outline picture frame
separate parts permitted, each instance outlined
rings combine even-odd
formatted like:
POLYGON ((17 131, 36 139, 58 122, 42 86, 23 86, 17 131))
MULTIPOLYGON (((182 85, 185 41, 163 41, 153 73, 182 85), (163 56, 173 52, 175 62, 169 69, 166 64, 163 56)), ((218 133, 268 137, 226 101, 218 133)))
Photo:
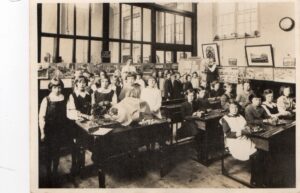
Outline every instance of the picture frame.
POLYGON ((249 45, 245 46, 245 52, 246 56, 247 64, 249 67, 272 67, 274 66, 274 62, 272 45, 270 44, 267 44, 263 45, 249 45))
POLYGON ((211 58, 214 60, 212 61, 216 63, 216 65, 220 66, 219 52, 218 48, 218 44, 216 43, 211 43, 207 44, 202 44, 202 51, 203 57, 204 59, 211 58))
POLYGON ((284 57, 283 60, 283 67, 294 68, 295 68, 296 64, 296 58, 290 57, 284 57))

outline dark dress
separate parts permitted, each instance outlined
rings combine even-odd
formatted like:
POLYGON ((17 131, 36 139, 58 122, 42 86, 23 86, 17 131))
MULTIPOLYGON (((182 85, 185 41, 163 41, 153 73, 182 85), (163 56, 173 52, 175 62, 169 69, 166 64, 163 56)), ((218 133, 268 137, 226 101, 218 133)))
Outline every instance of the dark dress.
POLYGON ((187 83, 186 81, 183 85, 183 91, 185 92, 190 89, 193 89, 192 83, 189 81, 187 83))
POLYGON ((211 98, 216 97, 221 97, 223 94, 225 92, 220 89, 216 90, 218 91, 212 90, 211 90, 209 95, 211 98))
POLYGON ((165 82, 164 89, 165 92, 164 93, 166 99, 171 99, 169 100, 175 99, 179 99, 183 98, 183 94, 182 96, 183 90, 183 86, 181 82, 177 80, 174 80, 172 84, 172 81, 169 79, 168 78, 165 82))
POLYGON ((210 84, 210 83, 216 80, 218 80, 218 71, 217 66, 214 71, 209 70, 207 67, 206 72, 207 75, 206 80, 209 86, 210 84))
POLYGON ((196 99, 197 110, 198 109, 200 111, 207 111, 205 110, 210 108, 210 104, 207 98, 200 98, 196 99))
POLYGON ((107 93, 103 93, 96 91, 94 92, 95 96, 95 103, 98 103, 102 101, 107 101, 111 102, 113 97, 114 92, 112 89, 111 91, 107 93))
POLYGON ((59 155, 60 149, 62 145, 66 138, 66 126, 65 126, 67 122, 66 113, 66 102, 65 100, 61 101, 51 101, 49 97, 48 96, 46 97, 47 101, 47 107, 45 119, 45 138, 44 142, 45 144, 46 164, 47 174, 48 180, 51 180, 51 174, 57 172, 57 170, 59 162, 59 155), (52 162, 53 164, 53 171, 51 168, 52 162))
POLYGON ((277 106, 270 107, 270 106, 264 104, 261 106, 263 106, 272 114, 278 114, 279 112, 277 106))

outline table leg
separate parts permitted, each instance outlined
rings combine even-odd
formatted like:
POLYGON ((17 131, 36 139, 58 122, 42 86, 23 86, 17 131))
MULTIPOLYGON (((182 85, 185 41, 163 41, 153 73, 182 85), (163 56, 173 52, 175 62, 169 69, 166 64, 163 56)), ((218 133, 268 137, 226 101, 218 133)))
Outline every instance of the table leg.
POLYGON ((105 183, 105 175, 104 168, 103 164, 99 164, 101 165, 98 165, 98 176, 99 188, 106 188, 105 183))
POLYGON ((160 176, 161 178, 165 176, 165 164, 166 160, 165 155, 165 146, 166 146, 164 142, 160 143, 159 142, 159 147, 160 163, 160 176))

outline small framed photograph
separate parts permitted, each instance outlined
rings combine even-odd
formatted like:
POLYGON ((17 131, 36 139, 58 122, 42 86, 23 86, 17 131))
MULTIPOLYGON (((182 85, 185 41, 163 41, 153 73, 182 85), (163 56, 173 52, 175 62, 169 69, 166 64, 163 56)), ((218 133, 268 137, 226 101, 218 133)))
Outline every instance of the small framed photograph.
POLYGON ((228 64, 231 66, 237 66, 237 58, 229 58, 228 60, 228 64))
POLYGON ((255 67, 273 67, 274 65, 273 54, 272 45, 270 44, 266 44, 268 45, 255 45, 245 46, 246 57, 248 66, 255 67))
POLYGON ((216 64, 216 65, 220 65, 219 54, 218 49, 218 45, 215 43, 211 43, 209 44, 202 44, 202 48, 203 58, 209 58, 213 60, 216 64))
POLYGON ((284 57, 283 60, 283 67, 289 67, 294 68, 296 64, 296 58, 290 57, 284 57))

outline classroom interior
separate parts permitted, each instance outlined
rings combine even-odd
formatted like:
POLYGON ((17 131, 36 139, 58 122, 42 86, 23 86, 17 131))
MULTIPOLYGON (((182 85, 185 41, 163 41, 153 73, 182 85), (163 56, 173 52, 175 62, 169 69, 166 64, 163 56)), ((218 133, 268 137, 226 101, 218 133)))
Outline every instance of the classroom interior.
MULTIPOLYGON (((295 103, 296 83, 296 57, 295 2, 291 1, 283 2, 200 2, 194 3, 173 2, 155 3, 42 3, 36 4, 37 14, 37 62, 39 66, 38 73, 38 107, 40 112, 42 102, 49 94, 53 77, 60 79, 63 83, 62 93, 67 100, 74 92, 76 85, 76 77, 83 77, 101 81, 101 74, 104 70, 109 81, 112 77, 120 76, 120 90, 125 88, 128 74, 140 75, 145 88, 148 86, 148 80, 153 79, 161 93, 160 105, 158 122, 145 120, 126 126, 106 126, 105 121, 97 124, 97 128, 108 127, 112 129, 110 133, 97 135, 90 132, 77 132, 78 141, 82 137, 82 146, 78 147, 79 168, 76 174, 72 173, 74 163, 72 138, 70 143, 63 143, 59 150, 59 162, 54 182, 50 183, 47 174, 47 144, 41 138, 41 132, 39 128, 38 167, 38 188, 185 188, 294 188, 296 184, 295 126, 295 105, 290 116, 284 116, 282 124, 264 123, 258 128, 262 130, 248 133, 246 140, 254 146, 259 155, 243 160, 237 159, 226 141, 227 137, 221 119, 228 114, 232 105, 236 104, 242 115, 248 122, 246 106, 234 103, 239 92, 243 92, 243 87, 246 82, 257 98, 264 100, 264 93, 269 88, 275 101, 284 94, 282 88, 290 90, 290 97, 295 103), (197 105, 199 114, 184 114, 183 109, 185 104, 190 102, 189 93, 193 91, 194 102, 203 88, 207 93, 208 107, 197 105), (182 86, 179 96, 173 96, 165 85, 167 79, 174 77, 182 86), (227 101, 225 107, 221 101, 229 84, 235 94, 233 101, 227 101), (196 127, 197 133, 179 133, 180 128, 191 127, 189 123, 196 127), (217 83, 223 92, 217 96, 210 96, 210 92, 217 83), (128 72, 123 76, 122 67, 134 66, 134 73, 128 72), (197 86, 185 84, 191 79, 197 79, 197 86), (216 77, 208 80, 210 70, 216 72, 216 77), (114 146, 118 146, 112 153, 108 151, 114 146), (164 83, 159 85, 162 78, 164 83), (197 78, 193 77, 197 71, 197 78)), ((77 126, 84 128, 86 122, 74 121, 77 126)), ((121 99, 117 96, 117 104, 121 103, 121 99)))

